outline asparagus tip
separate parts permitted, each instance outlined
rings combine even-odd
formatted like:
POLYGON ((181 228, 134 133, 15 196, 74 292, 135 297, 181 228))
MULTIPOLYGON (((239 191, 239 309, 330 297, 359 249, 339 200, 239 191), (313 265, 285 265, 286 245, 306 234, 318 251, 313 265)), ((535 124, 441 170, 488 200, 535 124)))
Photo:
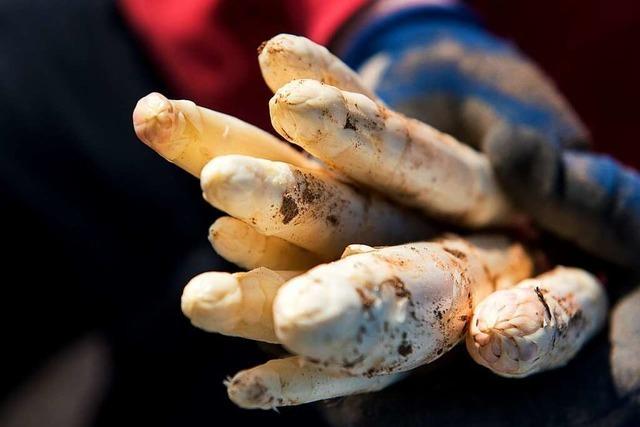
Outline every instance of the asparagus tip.
POLYGON ((219 272, 207 272, 194 277, 185 287, 181 300, 181 308, 183 312, 192 322, 196 326, 209 331, 217 331, 233 325, 237 319, 238 312, 242 296, 238 281, 232 274, 219 272))
POLYGON ((170 100, 160 93, 153 92, 138 101, 133 113, 133 123, 136 134, 140 140, 153 149, 159 152, 159 146, 169 141, 173 131, 175 119, 175 112, 170 100))
POLYGON ((516 372, 529 365, 540 350, 540 345, 546 340, 545 325, 547 321, 547 313, 537 294, 533 290, 514 288, 496 292, 483 301, 477 309, 471 325, 470 345, 475 346, 475 353, 482 359, 480 363, 507 372, 516 372))
POLYGON ((270 370, 264 372, 260 367, 239 372, 231 380, 226 383, 228 396, 230 400, 240 407, 247 409, 271 409, 276 407, 278 403, 275 397, 279 388, 280 381, 276 373, 270 370))

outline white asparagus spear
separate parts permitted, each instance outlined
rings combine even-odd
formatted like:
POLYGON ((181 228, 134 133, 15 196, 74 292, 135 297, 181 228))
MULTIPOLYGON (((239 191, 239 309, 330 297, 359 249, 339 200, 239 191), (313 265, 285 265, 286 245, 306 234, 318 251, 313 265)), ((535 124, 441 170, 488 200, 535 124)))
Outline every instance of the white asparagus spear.
POLYGON ((604 324, 607 311, 607 298, 603 287, 595 277, 582 269, 558 267, 553 270, 536 278, 525 280, 514 288, 496 292, 485 299, 475 310, 467 339, 467 349, 476 362, 505 377, 522 377, 563 366, 570 361, 582 347, 604 324))
POLYGON ((273 300, 280 286, 287 280, 301 273, 293 271, 273 271, 266 268, 259 268, 243 273, 206 272, 194 277, 184 288, 181 300, 181 307, 184 314, 191 320, 192 324, 207 331, 274 343, 278 342, 274 332, 272 310, 273 300))
POLYGON ((335 86, 341 89, 364 94, 372 99, 377 99, 376 95, 361 79, 358 74, 330 52, 323 46, 317 44, 306 38, 287 34, 279 34, 260 46, 258 59, 263 77, 270 89, 274 92, 292 80, 301 79, 312 79, 335 86))
POLYGON ((373 187, 399 202, 422 210, 429 215, 470 227, 509 224, 513 219, 513 211, 499 187, 487 158, 451 137, 423 123, 390 110, 361 94, 344 91, 314 80, 295 80, 281 87, 269 102, 272 123, 277 132, 289 141, 300 146, 332 167, 364 185, 373 187))
POLYGON ((323 262, 319 256, 311 252, 275 236, 265 236, 249 225, 233 217, 224 216, 217 219, 209 229, 209 240, 217 253, 227 260, 236 264, 241 267, 249 270, 259 267, 265 267, 275 270, 306 270, 323 262))
POLYGON ((140 140, 166 159, 197 177, 205 164, 215 156, 230 154, 244 154, 273 160, 284 161, 301 167, 318 168, 319 166, 281 140, 258 128, 234 117, 204 108, 186 100, 171 100, 158 93, 151 93, 138 101, 133 113, 133 122, 135 131, 140 140))
MULTIPOLYGON (((413 243, 377 249, 361 246, 349 247, 346 252, 347 256, 337 261, 319 266, 289 281, 281 287, 274 301, 274 318, 276 333, 281 343, 291 351, 317 363, 341 366, 344 371, 353 375, 366 374, 370 375, 405 371, 434 360, 462 340, 474 306, 495 289, 494 274, 510 271, 512 284, 531 275, 531 260, 506 246, 500 262, 494 251, 489 262, 483 250, 461 239, 450 238, 439 242, 413 243), (513 264, 521 264, 517 269, 513 264)), ((502 285, 506 285, 507 276, 502 275, 502 285)))
POLYGON ((218 157, 209 162, 202 171, 201 184, 205 199, 215 207, 251 225, 263 235, 279 237, 317 254, 324 259, 336 259, 347 245, 355 242, 369 244, 389 244, 418 239, 434 234, 427 221, 415 213, 407 211, 379 197, 359 191, 322 173, 299 169, 286 163, 276 162, 245 156, 232 155, 218 157))
POLYGON ((326 369, 308 364, 301 357, 294 357, 272 360, 264 364, 238 373, 231 379, 225 383, 229 398, 240 407, 248 409, 271 409, 283 406, 299 405, 305 403, 348 395, 377 391, 401 379, 404 374, 395 374, 369 377, 363 376, 349 376, 343 373, 331 372, 326 369))

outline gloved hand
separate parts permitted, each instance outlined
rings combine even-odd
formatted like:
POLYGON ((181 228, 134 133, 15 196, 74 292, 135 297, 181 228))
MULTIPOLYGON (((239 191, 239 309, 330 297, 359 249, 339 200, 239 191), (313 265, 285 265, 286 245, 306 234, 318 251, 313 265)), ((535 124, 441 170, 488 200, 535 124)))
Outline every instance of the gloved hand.
POLYGON ((296 356, 272 361, 237 374, 227 383, 230 398, 242 407, 268 409, 379 389, 403 377, 406 371, 436 359, 464 339, 473 306, 497 288, 510 286, 532 275, 532 260, 520 245, 500 236, 461 239, 450 235, 434 242, 423 242, 434 234, 427 218, 371 191, 372 187, 433 214, 455 214, 449 219, 479 227, 484 223, 509 222, 513 211, 495 183, 488 161, 481 155, 424 124, 410 120, 363 95, 339 90, 353 86, 365 92, 356 74, 325 49, 303 38, 284 35, 270 39, 259 56, 265 79, 276 92, 269 105, 274 126, 285 138, 299 144, 318 142, 327 166, 336 165, 336 172, 308 158, 275 137, 237 119, 199 107, 186 100, 170 100, 154 92, 139 101, 132 118, 139 138, 165 157, 199 178, 205 200, 230 215, 216 220, 209 235, 218 254, 251 271, 240 273, 207 272, 193 278, 182 293, 182 310, 197 327, 214 332, 285 345, 296 356), (413 175, 430 176, 449 192, 433 192, 432 180, 416 180, 413 175), (320 83, 330 79, 337 87, 320 83), (321 262, 337 260, 311 269, 321 262), (380 248, 365 245, 394 245, 380 248), (372 182, 362 182, 369 175, 372 182))
MULTIPOLYGON (((638 174, 606 156, 589 153, 589 135, 571 107, 539 69, 511 45, 483 30, 469 14, 461 9, 418 7, 391 15, 368 16, 352 33, 346 33, 342 57, 353 67, 359 70, 383 100, 393 108, 452 134, 487 154, 502 186, 512 201, 533 217, 540 226, 609 261, 637 268, 640 248, 640 180, 638 174)), ((397 387, 374 394, 350 396, 323 408, 334 426, 433 425, 510 425, 517 421, 530 425, 542 423, 585 425, 606 421, 614 425, 625 425, 638 419, 637 407, 624 396, 607 391, 614 384, 628 394, 637 393, 638 376, 631 372, 634 362, 632 354, 639 345, 632 332, 633 312, 617 310, 610 339, 615 348, 611 354, 607 337, 601 334, 579 357, 565 368, 539 378, 522 381, 508 381, 489 375, 463 360, 462 352, 457 352, 417 373, 397 387)), ((610 282, 621 288, 633 284, 624 273, 610 282)))
POLYGON ((371 10, 343 38, 343 57, 350 66, 360 70, 380 98, 393 108, 451 134, 486 153, 504 190, 513 202, 533 218, 538 225, 598 256, 618 264, 637 267, 640 263, 640 178, 636 172, 625 167, 609 157, 587 152, 590 136, 576 114, 547 77, 512 45, 486 32, 465 9, 457 7, 421 6, 399 8, 394 12, 371 10))
MULTIPOLYGON (((424 124, 407 118, 372 100, 376 96, 360 83, 356 75, 325 50, 303 39, 285 36, 272 39, 259 55, 265 80, 276 93, 269 104, 273 125, 280 134, 325 161, 331 171, 291 150, 272 137, 233 118, 202 109, 186 101, 172 101, 155 94, 141 100, 134 113, 134 124, 140 137, 160 153, 200 178, 205 199, 233 217, 213 225, 211 239, 222 256, 251 254, 233 261, 247 268, 262 267, 291 270, 306 269, 320 260, 337 259, 347 243, 387 244, 420 240, 428 229, 415 212, 404 210, 400 204, 421 208, 424 213, 472 227, 509 223, 515 215, 496 182, 488 159, 424 124), (401 203, 395 204, 368 191, 370 187, 401 203)), ((270 408, 385 387, 408 370, 436 359, 463 339, 474 305, 503 282, 507 287, 531 274, 531 261, 519 246, 498 240, 486 247, 452 237, 433 243, 416 243, 381 249, 358 244, 347 247, 343 259, 308 271, 277 272, 262 268, 235 275, 211 272, 194 278, 183 294, 183 311, 202 329, 281 344, 300 356, 267 363, 236 375, 227 386, 232 400, 244 407, 270 408)))

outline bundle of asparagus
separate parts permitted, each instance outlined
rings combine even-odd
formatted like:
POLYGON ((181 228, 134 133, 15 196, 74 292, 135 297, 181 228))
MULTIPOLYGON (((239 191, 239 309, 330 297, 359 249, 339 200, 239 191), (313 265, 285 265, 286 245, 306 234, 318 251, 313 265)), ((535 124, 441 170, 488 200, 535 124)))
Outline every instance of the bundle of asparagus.
POLYGON ((283 141, 240 120, 197 106, 190 101, 170 100, 155 92, 139 100, 133 115, 134 127, 140 139, 167 159, 199 178, 205 200, 230 215, 216 220, 208 235, 216 252, 250 272, 237 273, 208 272, 193 278, 184 289, 181 308, 194 325, 208 331, 284 345, 293 355, 239 373, 226 382, 229 396, 240 407, 269 409, 380 389, 402 378, 407 371, 436 359, 464 339, 474 360, 501 375, 521 376, 564 365, 603 324, 607 301, 601 286, 590 274, 576 269, 559 269, 533 280, 533 262, 523 246, 503 236, 477 235, 465 238, 450 235, 433 240, 438 231, 427 218, 433 218, 463 227, 509 226, 517 215, 501 191, 486 158, 452 137, 387 108, 355 73, 323 47, 301 37, 282 34, 260 47, 259 61, 265 81, 275 93, 269 104, 273 127, 284 139, 301 147, 313 156, 303 155, 283 141))

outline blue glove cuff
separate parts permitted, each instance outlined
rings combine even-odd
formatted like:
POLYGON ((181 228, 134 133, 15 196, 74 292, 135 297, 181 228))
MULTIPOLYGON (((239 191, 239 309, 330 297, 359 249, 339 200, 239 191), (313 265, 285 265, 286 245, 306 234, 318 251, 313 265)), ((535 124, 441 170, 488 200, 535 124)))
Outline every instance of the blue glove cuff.
POLYGON ((412 45, 425 43, 425 39, 432 39, 441 30, 446 29, 448 33, 455 32, 459 33, 457 38, 466 41, 465 45, 471 44, 479 47, 484 44, 488 48, 494 47, 495 43, 484 43, 478 39, 478 33, 483 32, 477 16, 467 7, 460 5, 453 6, 433 5, 416 5, 396 10, 389 14, 378 17, 367 22, 353 33, 349 33, 349 40, 342 47, 341 57, 349 66, 356 69, 372 56, 380 52, 394 52, 401 51, 412 45), (474 34, 470 37, 466 33, 470 30, 474 34))

